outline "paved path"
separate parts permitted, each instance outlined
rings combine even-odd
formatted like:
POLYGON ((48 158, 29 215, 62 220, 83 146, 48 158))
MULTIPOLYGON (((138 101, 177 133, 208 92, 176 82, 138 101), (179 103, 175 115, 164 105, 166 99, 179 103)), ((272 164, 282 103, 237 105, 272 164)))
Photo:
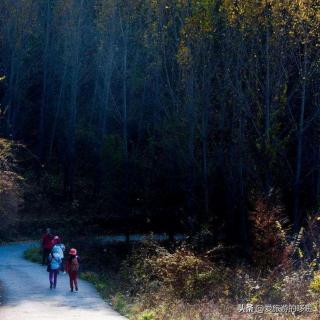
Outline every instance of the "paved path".
POLYGON ((59 274, 57 289, 51 291, 49 287, 48 274, 45 267, 26 261, 23 257, 23 252, 32 244, 28 243, 13 244, 0 246, 0 280, 3 283, 5 294, 4 306, 0 307, 0 319, 3 320, 122 320, 126 319, 115 312, 101 299, 92 285, 84 281, 79 281, 79 292, 73 293, 69 292, 68 275, 59 274))

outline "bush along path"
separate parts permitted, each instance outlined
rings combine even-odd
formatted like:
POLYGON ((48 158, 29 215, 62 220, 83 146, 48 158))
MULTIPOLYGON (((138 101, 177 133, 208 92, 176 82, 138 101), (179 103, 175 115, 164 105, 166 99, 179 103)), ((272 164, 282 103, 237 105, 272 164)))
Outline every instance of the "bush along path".
POLYGON ((18 243, 0 246, 0 280, 3 284, 5 295, 5 304, 0 309, 0 320, 20 320, 24 319, 31 320, 37 319, 50 320, 60 319, 69 320, 73 319, 84 320, 92 319, 99 320, 117 320, 126 319, 110 308, 103 300, 92 285, 85 281, 80 280, 79 285, 80 291, 72 294, 69 290, 69 279, 67 275, 60 274, 57 289, 51 291, 49 288, 48 275, 44 267, 25 260, 23 257, 24 252, 34 244, 31 243, 18 243))

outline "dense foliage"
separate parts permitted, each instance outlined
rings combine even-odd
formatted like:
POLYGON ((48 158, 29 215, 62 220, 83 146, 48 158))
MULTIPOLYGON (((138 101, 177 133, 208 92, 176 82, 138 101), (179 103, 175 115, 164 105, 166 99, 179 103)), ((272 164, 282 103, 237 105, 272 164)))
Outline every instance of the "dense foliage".
POLYGON ((0 228, 0 239, 5 238, 10 234, 9 228, 18 221, 18 212, 23 202, 22 196, 22 192, 21 188, 23 179, 22 178, 17 171, 16 166, 16 160, 15 153, 20 147, 4 139, 0 139, 0 218, 2 222, 0 228))
MULTIPOLYGON (((306 259, 307 250, 303 246, 304 240, 316 241, 314 248, 319 258, 319 240, 311 237, 319 228, 319 216, 310 224, 318 228, 308 228, 299 240, 289 243, 289 233, 279 224, 279 230, 274 234, 263 233, 256 242, 257 246, 272 242, 282 234, 285 250, 271 250, 265 246, 258 253, 259 260, 250 266, 242 263, 226 263, 220 256, 221 250, 226 248, 215 247, 202 252, 195 250, 191 244, 175 242, 157 242, 151 237, 139 243, 128 244, 119 242, 104 244, 98 241, 89 241, 77 242, 81 255, 81 278, 93 283, 99 292, 112 306, 116 310, 131 320, 163 320, 172 319, 179 320, 252 319, 258 314, 259 319, 319 319, 320 275, 317 262, 306 259), (240 306, 249 304, 265 306, 264 313, 239 312, 240 306), (277 311, 271 306, 290 306, 297 308, 290 311, 277 311), (297 307, 302 305, 309 309, 298 310, 297 307), (300 257, 294 255, 294 251, 301 251, 300 257)), ((31 248, 25 252, 25 258, 41 264, 41 249, 31 248)), ((257 229, 260 224, 270 229, 275 224, 265 216, 254 223, 257 229)), ((256 211, 255 215, 264 212, 256 211)), ((257 210, 264 206, 260 204, 257 210)))
POLYGON ((319 0, 313 0, 253 0, 151 0, 44 0, 1 0, 0 5, 0 76, 6 76, 0 84, 1 130, 6 137, 23 140, 39 158, 36 178, 45 183, 47 192, 72 203, 72 208, 80 209, 90 204, 93 212, 105 215, 117 214, 123 217, 142 214, 144 225, 160 216, 164 224, 170 217, 173 226, 181 222, 191 231, 203 224, 219 226, 228 239, 240 239, 244 245, 248 242, 248 213, 253 195, 277 189, 297 232, 306 213, 317 207, 320 194, 319 101, 319 19, 319 0))

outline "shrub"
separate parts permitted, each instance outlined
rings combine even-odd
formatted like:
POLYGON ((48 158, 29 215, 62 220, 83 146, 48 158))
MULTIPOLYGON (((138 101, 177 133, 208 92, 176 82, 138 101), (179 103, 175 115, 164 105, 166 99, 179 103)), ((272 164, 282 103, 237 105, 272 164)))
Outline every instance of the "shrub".
POLYGON ((320 272, 317 272, 314 276, 314 277, 310 283, 310 289, 312 292, 313 293, 317 295, 318 296, 320 296, 320 272))
POLYGON ((32 262, 36 263, 40 263, 42 262, 42 258, 41 249, 38 247, 32 247, 28 249, 24 252, 24 258, 32 262))
POLYGON ((275 304, 284 304, 288 303, 293 304, 307 304, 311 298, 309 292, 310 274, 310 270, 301 268, 297 269, 289 270, 284 269, 276 274, 272 273, 265 278, 263 282, 263 287, 261 291, 262 300, 266 303, 275 304))
POLYGON ((93 284, 97 290, 104 299, 109 301, 110 303, 110 299, 114 309, 123 315, 127 315, 130 311, 130 307, 125 296, 121 292, 117 292, 114 296, 114 284, 111 280, 107 275, 102 273, 100 274, 90 271, 82 272, 80 275, 81 278, 93 284))
POLYGON ((127 286, 130 291, 132 295, 138 292, 144 292, 152 287, 158 287, 159 282, 154 273, 153 267, 151 263, 152 260, 155 256, 168 254, 168 252, 165 248, 161 247, 155 242, 152 240, 147 240, 142 242, 140 246, 134 249, 132 253, 127 259, 123 261, 121 268, 121 276, 128 285, 127 286))
POLYGON ((82 272, 80 275, 81 278, 93 284, 96 288, 99 293, 105 298, 109 298, 110 296, 110 289, 111 289, 108 285, 108 279, 106 275, 102 274, 96 274, 98 273, 87 271, 89 272, 82 272))
POLYGON ((171 294, 179 298, 190 300, 203 297, 208 292, 210 287, 215 286, 220 286, 223 274, 211 263, 196 255, 187 249, 182 247, 177 250, 173 253, 168 253, 152 257, 149 262, 152 267, 153 273, 158 280, 164 285, 171 294))
POLYGON ((154 320, 155 318, 155 312, 153 311, 148 310, 144 311, 139 317, 139 320, 154 320))
POLYGON ((134 288, 134 292, 155 292, 159 290, 165 291, 165 294, 180 299, 190 300, 199 299, 206 295, 208 292, 219 291, 225 292, 223 277, 227 277, 227 269, 223 269, 217 266, 203 256, 197 255, 189 249, 183 246, 180 247, 173 252, 171 252, 151 241, 152 242, 145 242, 142 247, 136 250, 130 258, 123 264, 122 274, 128 279, 129 287, 134 288))
POLYGON ((121 293, 117 293, 112 299, 112 304, 114 309, 118 312, 123 315, 125 315, 127 314, 129 310, 128 309, 128 305, 125 296, 121 293))
POLYGON ((249 217, 251 222, 252 252, 252 258, 254 265, 262 268, 266 271, 282 265, 286 267, 292 262, 290 258, 293 252, 293 247, 288 238, 289 230, 284 227, 287 221, 283 214, 283 207, 268 197, 259 197, 255 202, 255 209, 251 211, 249 217))

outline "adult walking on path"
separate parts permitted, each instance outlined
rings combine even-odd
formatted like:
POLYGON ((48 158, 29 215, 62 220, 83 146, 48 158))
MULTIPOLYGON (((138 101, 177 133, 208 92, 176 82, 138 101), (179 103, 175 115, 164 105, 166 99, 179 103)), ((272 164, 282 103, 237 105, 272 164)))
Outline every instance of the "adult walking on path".
POLYGON ((55 320, 59 319, 68 320, 86 320, 90 319, 99 320, 124 320, 126 319, 111 309, 100 297, 93 286, 85 281, 79 280, 81 290, 76 294, 69 292, 69 277, 61 277, 59 280, 59 285, 56 290, 49 290, 47 284, 47 273, 42 266, 30 262, 23 259, 23 252, 34 244, 26 243, 0 246, 0 281, 3 283, 5 295, 5 305, 0 308, 0 320, 55 320))
POLYGON ((64 258, 65 246, 61 241, 60 237, 59 236, 55 236, 52 242, 53 244, 52 252, 53 251, 58 251, 59 254, 61 259, 60 268, 61 271, 64 271, 64 258))
POLYGON ((49 275, 50 289, 56 289, 57 283, 57 279, 61 265, 62 261, 61 255, 60 251, 58 247, 54 246, 48 258, 48 262, 49 262, 47 271, 49 272, 49 275))
POLYGON ((48 260, 47 260, 53 246, 52 240, 53 242, 53 236, 50 228, 47 228, 45 233, 42 238, 42 265, 46 265, 48 262, 48 260))

